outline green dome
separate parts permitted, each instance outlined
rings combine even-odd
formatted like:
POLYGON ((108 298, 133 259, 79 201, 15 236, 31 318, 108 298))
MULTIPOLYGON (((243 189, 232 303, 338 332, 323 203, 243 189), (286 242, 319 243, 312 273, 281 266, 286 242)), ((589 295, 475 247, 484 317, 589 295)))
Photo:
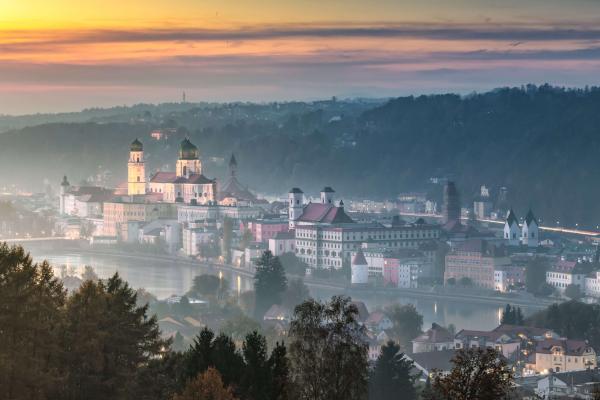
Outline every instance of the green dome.
POLYGON ((199 155, 197 147, 193 144, 186 138, 181 142, 179 154, 179 159, 191 160, 198 159, 199 155))
POLYGON ((143 151, 143 145, 137 138, 131 143, 130 147, 130 151, 143 151))

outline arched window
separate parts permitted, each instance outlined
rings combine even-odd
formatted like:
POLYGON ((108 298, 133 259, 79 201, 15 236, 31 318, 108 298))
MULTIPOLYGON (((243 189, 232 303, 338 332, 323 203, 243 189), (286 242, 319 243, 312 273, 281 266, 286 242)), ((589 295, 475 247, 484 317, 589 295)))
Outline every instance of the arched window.
POLYGON ((186 176, 187 171, 187 167, 185 166, 183 166, 183 175, 186 176))
POLYGON ((141 162, 140 161, 139 157, 137 157, 137 163, 141 162))

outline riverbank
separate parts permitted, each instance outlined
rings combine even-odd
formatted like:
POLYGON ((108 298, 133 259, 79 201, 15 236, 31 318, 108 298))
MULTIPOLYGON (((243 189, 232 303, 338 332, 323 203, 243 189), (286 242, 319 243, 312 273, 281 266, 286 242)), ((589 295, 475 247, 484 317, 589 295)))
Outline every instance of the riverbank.
MULTIPOLYGON (((550 299, 536 298, 527 294, 521 293, 500 294, 494 293, 483 293, 466 289, 450 289, 443 287, 429 287, 422 289, 357 288, 349 287, 344 281, 343 283, 310 277, 304 277, 305 284, 312 290, 325 290, 336 293, 349 295, 354 298, 361 297, 373 298, 379 296, 389 299, 410 297, 418 299, 442 301, 446 300, 474 302, 480 304, 486 304, 494 306, 503 306, 507 303, 518 306, 534 309, 542 309, 556 302, 556 300, 550 299)), ((254 270, 237 267, 232 265, 206 262, 180 256, 164 254, 153 254, 135 253, 89 248, 82 246, 75 246, 67 250, 91 256, 104 256, 135 260, 139 262, 153 262, 160 261, 176 265, 186 265, 192 267, 197 267, 208 272, 216 273, 220 271, 233 273, 251 280, 254 276, 254 270)), ((59 249, 59 254, 68 249, 59 249)))

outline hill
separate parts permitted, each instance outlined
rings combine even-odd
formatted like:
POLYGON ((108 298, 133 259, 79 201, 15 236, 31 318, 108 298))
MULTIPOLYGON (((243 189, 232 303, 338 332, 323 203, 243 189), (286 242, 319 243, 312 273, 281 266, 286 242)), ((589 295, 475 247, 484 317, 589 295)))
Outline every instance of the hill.
POLYGON ((239 162, 241 179, 260 192, 282 193, 294 185, 311 192, 330 184, 344 197, 394 198, 399 191, 430 190, 429 177, 450 175, 458 182, 466 206, 482 184, 508 187, 511 203, 522 215, 530 205, 545 220, 560 220, 562 224, 595 226, 600 223, 600 188, 595 182, 600 173, 600 88, 570 90, 548 86, 519 88, 506 88, 464 97, 452 94, 397 98, 389 101, 330 101, 303 103, 197 105, 180 110, 172 107, 167 111, 156 108, 132 114, 127 122, 94 121, 46 124, 0 133, 0 168, 11 173, 2 175, 3 180, 27 180, 38 183, 43 176, 56 183, 63 172, 83 178, 97 170, 99 165, 109 166, 115 182, 124 178, 128 143, 136 137, 142 138, 147 145, 152 170, 174 161, 178 140, 187 135, 199 146, 209 176, 225 177, 225 164, 221 161, 234 151, 239 162), (165 142, 150 142, 149 131, 169 127, 177 132, 165 142))

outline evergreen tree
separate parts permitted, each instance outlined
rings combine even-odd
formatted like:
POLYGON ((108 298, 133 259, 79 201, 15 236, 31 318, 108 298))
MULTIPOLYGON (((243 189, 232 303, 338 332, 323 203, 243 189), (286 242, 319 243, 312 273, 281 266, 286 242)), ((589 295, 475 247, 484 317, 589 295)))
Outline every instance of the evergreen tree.
POLYGON ((255 316, 261 321, 265 312, 274 304, 281 304, 282 300, 282 295, 287 287, 287 280, 282 266, 278 258, 274 256, 268 249, 261 255, 260 259, 256 261, 256 270, 254 278, 254 285, 256 298, 255 303, 255 316))
POLYGON ((392 341, 382 346, 381 351, 370 377, 369 386, 370 391, 369 400, 389 400, 398 398, 398 394, 402 393, 402 400, 412 400, 416 399, 416 391, 414 385, 415 376, 411 376, 412 362, 404 358, 404 353, 400 352, 400 346, 392 341))
POLYGON ((131 392, 130 398, 137 400, 163 400, 170 399, 184 388, 186 381, 184 377, 184 355, 179 352, 166 352, 162 357, 154 358, 142 365, 138 368, 131 392))
POLYGON ((45 262, 36 265, 22 247, 10 247, 5 244, 0 244, 0 393, 8 399, 42 399, 55 397, 54 390, 60 382, 60 356, 62 352, 60 341, 64 319, 62 310, 65 300, 66 294, 61 284, 53 275, 51 267, 45 262))
POLYGON ((242 376, 244 365, 244 360, 237 349, 231 337, 221 333, 214 339, 212 347, 213 349, 213 353, 214 367, 218 370, 221 375, 225 385, 230 385, 234 388, 239 385, 242 376))
POLYGON ((241 390, 244 398, 255 400, 269 400, 271 391, 270 384, 271 376, 267 356, 267 347, 266 338, 255 331, 247 335, 242 347, 242 352, 244 357, 245 365, 241 383, 241 390))
POLYGON ((194 339, 192 344, 185 354, 185 375, 187 379, 192 379, 207 370, 209 367, 214 365, 213 356, 213 345, 214 333, 205 326, 194 339))
POLYGON ((67 301, 65 342, 66 352, 64 365, 67 372, 67 380, 65 388, 65 397, 72 399, 101 399, 108 398, 117 399, 126 398, 131 387, 129 383, 134 379, 137 368, 163 352, 168 347, 168 343, 162 340, 155 317, 147 318, 147 306, 137 307, 136 293, 116 274, 105 283, 101 282, 86 281, 76 293, 67 301))
POLYGON ((269 359, 269 364, 270 366, 272 379, 271 384, 271 391, 270 395, 271 400, 288 400, 290 397, 291 384, 289 376, 289 361, 287 357, 287 351, 284 344, 278 342, 273 350, 269 359))

